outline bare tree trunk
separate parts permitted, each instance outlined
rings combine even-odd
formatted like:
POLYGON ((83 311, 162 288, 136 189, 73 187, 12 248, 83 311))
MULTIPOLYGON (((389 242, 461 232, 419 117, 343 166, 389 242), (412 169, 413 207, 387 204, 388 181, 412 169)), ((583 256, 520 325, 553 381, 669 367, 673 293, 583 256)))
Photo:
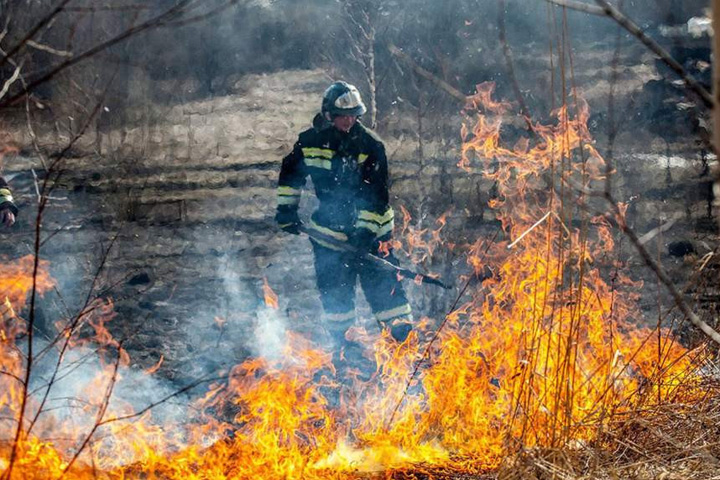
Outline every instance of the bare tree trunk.
MULTIPOLYGON (((717 105, 720 105, 720 67, 717 60, 720 59, 720 0, 712 0, 712 15, 714 32, 713 39, 713 95, 714 105, 712 117, 713 119, 713 143, 716 154, 720 151, 720 110, 717 105)), ((720 166, 716 165, 715 180, 713 187, 713 201, 714 215, 720 227, 720 166)))
POLYGON ((380 3, 374 0, 367 1, 345 0, 343 7, 347 24, 345 28, 352 50, 349 56, 363 67, 369 91, 369 118, 368 127, 376 129, 377 113, 377 89, 375 61, 376 22, 377 18, 376 12, 380 3))
POLYGON ((377 114, 376 82, 375 63, 375 30, 373 26, 370 26, 370 37, 368 40, 368 50, 366 62, 367 68, 366 67, 368 85, 369 87, 371 112, 370 115, 370 128, 376 128, 377 114))

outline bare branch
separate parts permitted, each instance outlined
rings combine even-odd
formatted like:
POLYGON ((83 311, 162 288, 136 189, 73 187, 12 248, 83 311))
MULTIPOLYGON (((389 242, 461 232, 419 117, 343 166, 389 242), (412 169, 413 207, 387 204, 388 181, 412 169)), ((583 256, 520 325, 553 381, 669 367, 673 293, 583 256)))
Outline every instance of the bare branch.
POLYGON ((639 244, 643 245, 649 242, 659 234, 664 232, 670 229, 678 220, 684 216, 684 214, 680 212, 676 212, 667 222, 651 230, 639 238, 639 244))
POLYGON ((2 42, 7 34, 9 30, 10 18, 10 16, 8 16, 3 27, 3 29, 0 33, 0 42, 2 42))
POLYGON ((437 86, 455 98, 464 103, 467 101, 467 96, 462 93, 462 92, 445 81, 441 79, 417 64, 406 54, 393 44, 388 45, 389 51, 395 56, 403 60, 419 75, 437 86))
POLYGON ((10 372, 4 370, 0 370, 0 375, 4 375, 12 378, 19 382, 21 385, 25 383, 24 382, 23 379, 16 375, 10 372))
POLYGON ((20 75, 21 70, 21 66, 16 66, 14 71, 11 77, 7 79, 3 86, 3 87, 0 91, 0 99, 6 95, 11 85, 17 81, 20 75))
POLYGON ((203 384, 215 381, 228 379, 232 377, 232 373, 231 375, 218 377, 217 376, 201 378, 172 393, 169 394, 159 400, 148 405, 144 408, 136 412, 118 417, 114 417, 101 421, 98 426, 100 426, 116 422, 128 420, 139 417, 158 406, 165 403, 171 399, 181 395, 203 384))
POLYGON ((596 15, 603 15, 609 17, 614 20, 626 30, 641 41, 645 45, 663 61, 667 65, 681 77, 689 89, 699 96, 702 101, 707 108, 713 108, 714 102, 711 94, 692 76, 661 46, 654 40, 645 34, 640 27, 605 0, 595 0, 599 5, 598 7, 574 0, 545 0, 546 2, 563 7, 596 15))
POLYGON ((54 55, 64 57, 70 57, 73 55, 72 52, 61 50, 56 49, 46 45, 41 44, 32 40, 28 40, 27 45, 38 50, 53 54, 54 55))
POLYGON ((530 120, 531 115, 521 92, 515 71, 514 65, 510 48, 507 40, 505 6, 505 0, 499 0, 499 16, 498 20, 499 28, 499 38, 503 48, 503 53, 507 64, 508 72, 513 88, 516 97, 519 105, 520 111, 524 118, 529 131, 534 135, 535 133, 532 123, 530 120))
POLYGON ((595 15, 604 16, 606 12, 600 7, 599 7, 574 0, 546 0, 547 2, 555 5, 582 12, 595 15))

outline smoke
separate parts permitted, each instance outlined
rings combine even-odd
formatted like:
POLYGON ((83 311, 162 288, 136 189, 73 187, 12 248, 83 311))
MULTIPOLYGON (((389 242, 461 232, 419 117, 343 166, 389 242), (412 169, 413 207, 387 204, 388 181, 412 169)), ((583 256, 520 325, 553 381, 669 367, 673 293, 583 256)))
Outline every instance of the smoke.
POLYGON ((252 351, 254 356, 265 358, 271 360, 278 360, 281 356, 286 343, 287 327, 287 319, 277 310, 270 308, 260 308, 257 313, 257 321, 253 331, 254 339, 252 351))
POLYGON ((58 435, 58 428, 80 436, 89 434, 97 422, 114 416, 131 415, 155 405, 151 410, 153 423, 159 425, 179 425, 187 422, 187 406, 191 400, 186 394, 175 395, 179 388, 171 382, 150 374, 136 367, 120 366, 113 377, 114 358, 107 358, 92 346, 82 346, 68 349, 60 361, 60 345, 41 340, 34 342, 34 349, 44 353, 35 359, 30 382, 31 402, 30 418, 35 417, 40 402, 46 397, 46 401, 38 418, 36 433, 58 435), (98 417, 98 412, 107 401, 107 412, 102 418, 98 417), (160 401, 168 397, 173 397, 168 401, 160 401))
MULTIPOLYGON (((252 279, 254 268, 249 268, 243 259, 233 255, 223 255, 218 262, 217 275, 222 284, 222 313, 227 321, 224 334, 227 342, 242 346, 251 356, 276 359, 281 355, 287 330, 287 318, 281 311, 265 306, 262 297, 262 285, 252 279)), ((216 349, 213 354, 226 357, 227 362, 240 360, 221 353, 216 349)), ((213 339, 196 339, 201 344, 213 339)))

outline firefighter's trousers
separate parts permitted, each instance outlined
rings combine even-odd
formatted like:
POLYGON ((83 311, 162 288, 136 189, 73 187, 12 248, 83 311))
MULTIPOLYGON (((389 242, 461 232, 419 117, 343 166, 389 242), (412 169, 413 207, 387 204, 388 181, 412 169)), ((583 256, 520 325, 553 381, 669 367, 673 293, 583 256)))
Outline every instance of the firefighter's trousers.
MULTIPOLYGON (((395 273, 364 261, 351 253, 333 250, 313 242, 317 283, 325 314, 326 327, 336 342, 342 345, 346 331, 355 321, 355 290, 358 277, 365 296, 377 321, 385 326, 401 319, 411 321, 411 309, 402 286, 395 273)), ((391 254, 385 259, 395 264, 399 263, 396 258, 391 254)))

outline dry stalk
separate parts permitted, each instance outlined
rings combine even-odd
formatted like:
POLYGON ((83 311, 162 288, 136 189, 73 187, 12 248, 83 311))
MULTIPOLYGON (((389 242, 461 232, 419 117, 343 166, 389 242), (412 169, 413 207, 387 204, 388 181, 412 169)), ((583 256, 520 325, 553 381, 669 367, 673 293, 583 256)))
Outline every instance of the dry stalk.
POLYGON ((554 211, 549 211, 534 224, 522 233, 516 240, 509 244, 506 248, 511 249, 518 243, 528 234, 544 222, 554 211))
POLYGON ((406 62, 418 75, 432 83, 447 93, 461 102, 465 103, 468 97, 459 90, 414 62, 409 56, 393 44, 389 44, 388 48, 391 54, 406 62))
POLYGON ((680 219, 685 215, 680 212, 676 212, 668 221, 661 225, 651 230, 638 239, 639 243, 643 245, 647 243, 661 233, 663 233, 668 230, 680 219))
POLYGON ((545 0, 548 2, 555 5, 573 10, 591 14, 601 16, 605 14, 604 10, 600 7, 599 7, 582 2, 574 0, 545 0))

